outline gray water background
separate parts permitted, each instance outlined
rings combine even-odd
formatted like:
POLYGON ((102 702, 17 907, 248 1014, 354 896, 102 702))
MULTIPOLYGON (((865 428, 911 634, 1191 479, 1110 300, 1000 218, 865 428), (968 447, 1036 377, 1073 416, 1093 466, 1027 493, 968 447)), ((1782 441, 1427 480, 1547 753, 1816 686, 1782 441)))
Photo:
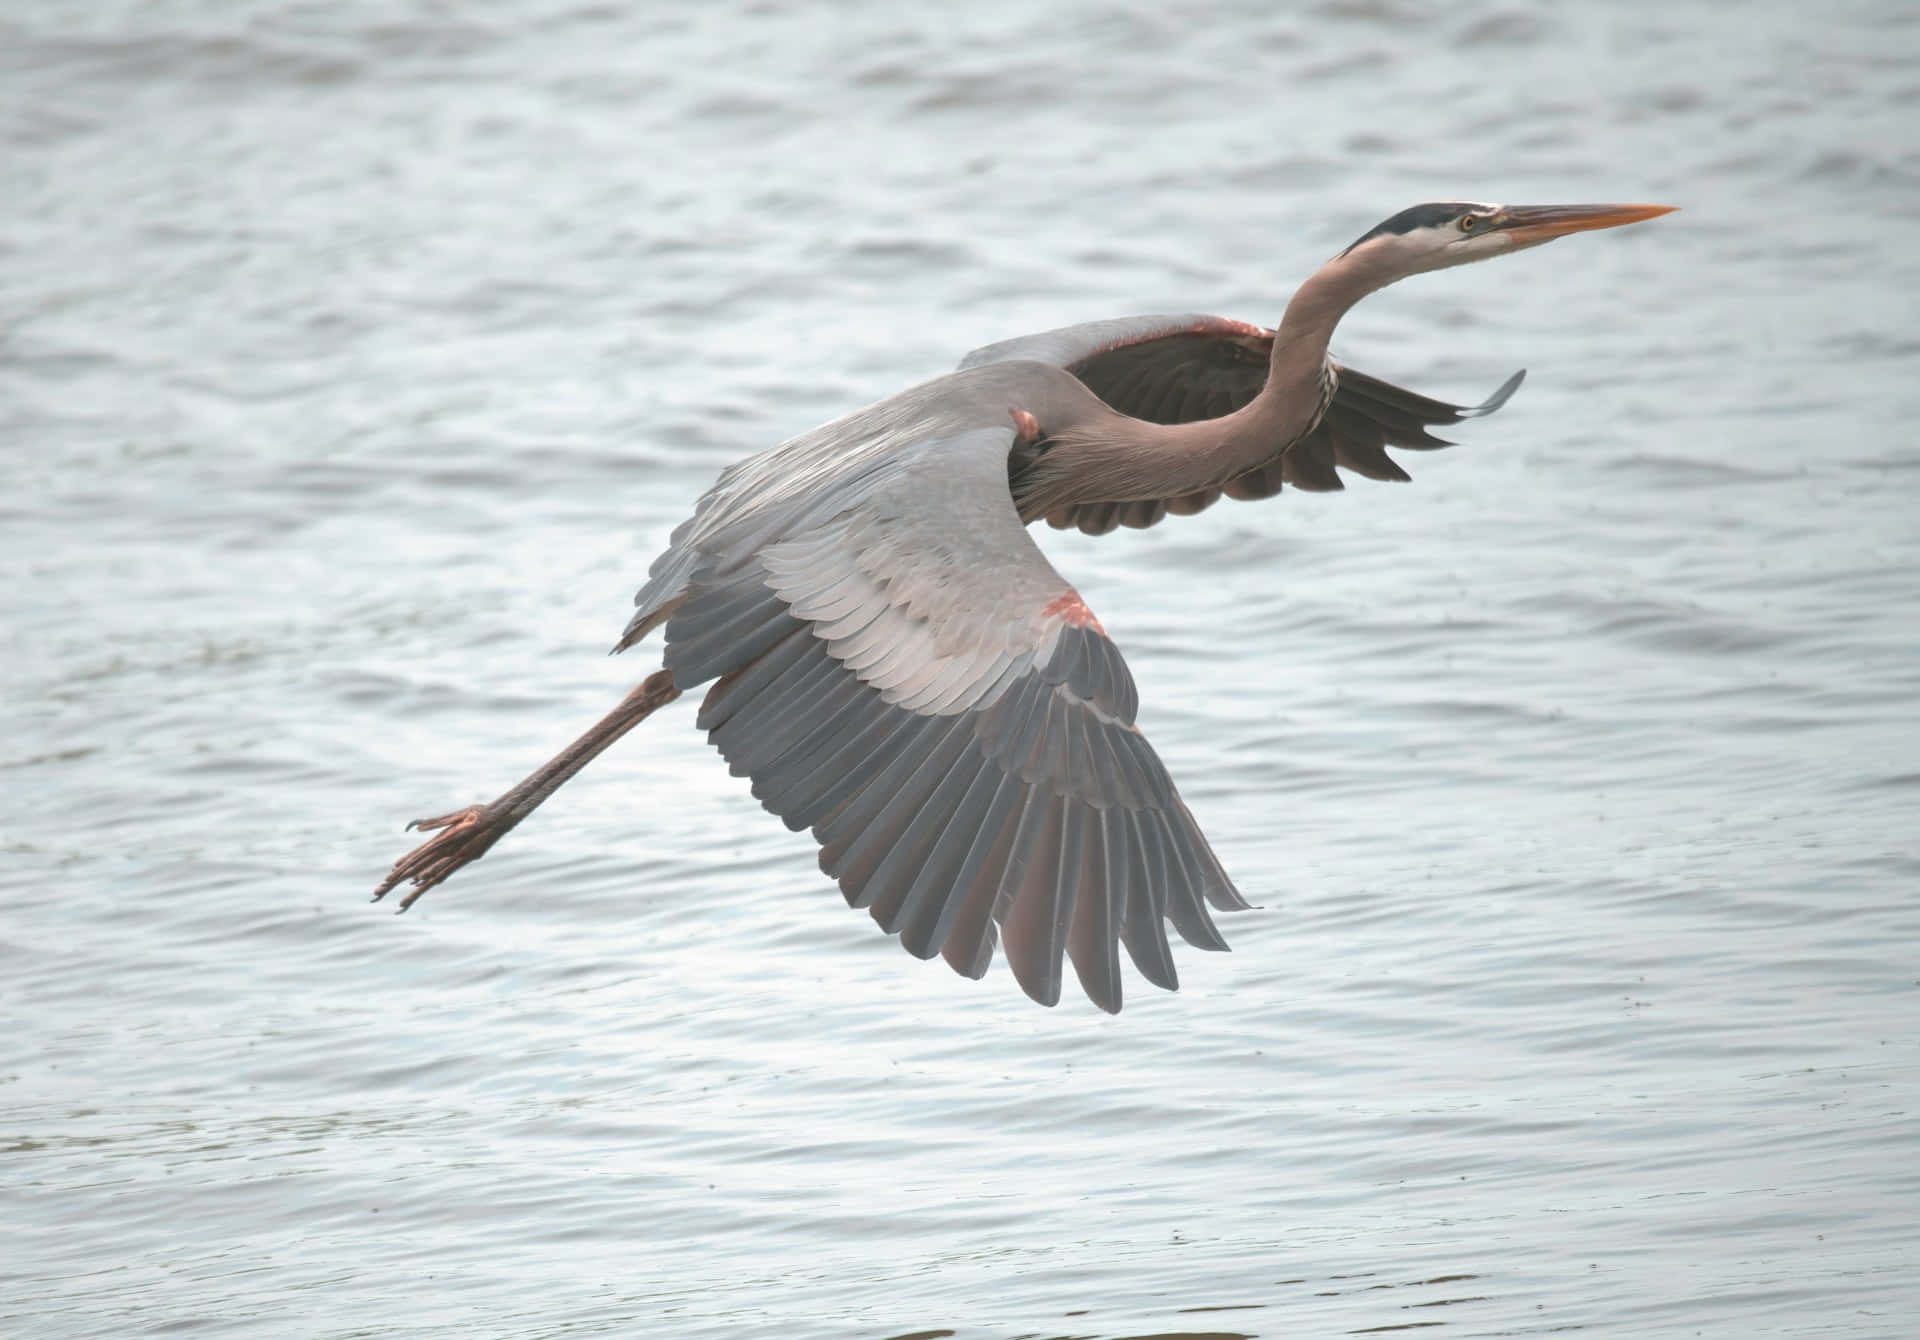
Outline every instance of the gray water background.
POLYGON ((1485 2, 1099 8, 413 4, 10 4, 0 18, 0 605, 7 634, 0 895, 0 1330, 10 1335, 1302 1336, 1438 1328, 1453 1336, 1912 1336, 1920 1309, 1920 629, 1919 10, 1907 4, 1528 7, 1485 2), (721 466, 1017 333, 1129 312, 1202 309, 1271 322, 1299 277, 1388 212, 1457 196, 1527 202, 1651 198, 1684 213, 1389 289, 1344 325, 1336 354, 1420 391, 1470 401, 1524 364, 1527 386, 1450 452, 1405 457, 1416 482, 1221 506, 1140 534, 1039 537, 1129 654, 1146 727, 1256 911, 1224 918, 1232 955, 1181 954, 1178 996, 1132 981, 1124 1014, 1029 1004, 1000 964, 979 984, 903 954, 814 871, 811 846, 763 813, 674 708, 604 758, 507 843, 400 919, 364 901, 415 817, 494 794, 610 705, 653 661, 605 657, 650 557, 721 466))

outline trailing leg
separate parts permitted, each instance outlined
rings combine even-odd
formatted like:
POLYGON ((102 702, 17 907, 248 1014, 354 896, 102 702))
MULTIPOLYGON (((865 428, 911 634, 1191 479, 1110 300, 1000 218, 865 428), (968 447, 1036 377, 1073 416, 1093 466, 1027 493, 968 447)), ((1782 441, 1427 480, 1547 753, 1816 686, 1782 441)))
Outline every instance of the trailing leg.
POLYGON ((376 902, 401 883, 410 880, 413 885, 397 907, 404 912, 423 893, 465 865, 482 857, 496 842, 603 751, 654 712, 681 695, 670 671, 662 668, 638 685, 619 705, 564 750, 490 804, 476 805, 445 815, 411 822, 407 828, 435 832, 434 836, 401 858, 373 893, 376 902))

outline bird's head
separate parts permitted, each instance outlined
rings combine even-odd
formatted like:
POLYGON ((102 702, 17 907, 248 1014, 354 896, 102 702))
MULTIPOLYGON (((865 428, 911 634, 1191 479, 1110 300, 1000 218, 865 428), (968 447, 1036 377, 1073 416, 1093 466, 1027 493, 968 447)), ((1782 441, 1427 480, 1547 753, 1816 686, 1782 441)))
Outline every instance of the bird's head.
POLYGON ((1517 206, 1455 201, 1416 205, 1390 217, 1360 237, 1337 258, 1373 273, 1384 284, 1408 275, 1468 263, 1538 245, 1573 232, 1614 227, 1646 220, 1671 212, 1676 207, 1644 204, 1517 206))

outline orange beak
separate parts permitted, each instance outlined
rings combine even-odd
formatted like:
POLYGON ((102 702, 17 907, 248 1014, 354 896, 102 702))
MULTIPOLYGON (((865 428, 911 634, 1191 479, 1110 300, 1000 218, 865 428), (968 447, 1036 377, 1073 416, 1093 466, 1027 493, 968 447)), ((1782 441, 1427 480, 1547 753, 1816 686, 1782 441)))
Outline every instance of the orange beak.
POLYGON ((1673 212, 1678 207, 1650 204, 1600 204, 1596 205, 1518 206, 1508 208, 1495 220, 1494 229, 1511 234, 1516 245, 1533 245, 1575 232, 1615 227, 1643 221, 1673 212))

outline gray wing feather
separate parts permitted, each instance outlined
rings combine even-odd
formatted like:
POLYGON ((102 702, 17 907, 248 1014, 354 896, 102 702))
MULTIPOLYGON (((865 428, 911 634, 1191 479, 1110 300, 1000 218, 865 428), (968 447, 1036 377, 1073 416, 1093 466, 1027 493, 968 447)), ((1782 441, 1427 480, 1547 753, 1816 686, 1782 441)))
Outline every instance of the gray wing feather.
POLYGON ((1177 975, 1165 935, 1159 931, 1165 911, 1165 873, 1153 869, 1137 814, 1115 810, 1113 817, 1117 831, 1114 869, 1122 872, 1119 883, 1123 889, 1121 936, 1136 967, 1151 982, 1167 990, 1177 990, 1177 975))
POLYGON ((1225 948, 1206 909, 1245 907, 1134 721, 1138 694, 1122 657, 1026 534, 1005 484, 1011 426, 960 432, 903 446, 888 467, 866 471, 854 500, 837 510, 794 501, 790 530, 768 529, 764 509, 746 530, 721 525, 688 534, 702 560, 689 565, 664 610, 668 663, 683 688, 714 678, 698 722, 766 807, 819 842, 821 868, 916 956, 943 953, 958 972, 980 976, 1001 939, 1015 979, 1036 1001, 1057 1002, 1067 958, 1091 999, 1109 1011, 1121 1007, 1120 946, 1149 982, 1175 985, 1166 925, 1201 947, 1225 948))
POLYGON ((1118 908, 1125 894, 1110 858, 1113 849, 1108 838, 1111 810, 1084 810, 1081 828, 1079 860, 1086 887, 1073 909, 1066 948, 1085 993, 1092 999, 1118 997, 1120 989, 1118 908))
POLYGON ((996 904, 996 919, 1000 922, 1003 950, 1013 975, 1028 996, 1047 1006, 1058 1002, 1061 980, 1061 961, 1064 950, 1062 921, 1074 888, 1061 886, 1059 862, 1068 807, 1066 798, 1038 786, 1031 791, 1015 853, 1002 876, 996 904))
MULTIPOLYGON (((955 892, 942 893, 939 909, 930 919, 921 914, 928 923, 913 952, 939 952, 957 972, 976 979, 985 974, 998 938, 994 914, 997 908, 998 878, 992 873, 1001 869, 1011 860, 1014 841, 1032 786, 1010 773, 1001 773, 998 786, 952 887, 955 892)), ((1157 932, 1163 947, 1166 939, 1163 929, 1157 932)))

